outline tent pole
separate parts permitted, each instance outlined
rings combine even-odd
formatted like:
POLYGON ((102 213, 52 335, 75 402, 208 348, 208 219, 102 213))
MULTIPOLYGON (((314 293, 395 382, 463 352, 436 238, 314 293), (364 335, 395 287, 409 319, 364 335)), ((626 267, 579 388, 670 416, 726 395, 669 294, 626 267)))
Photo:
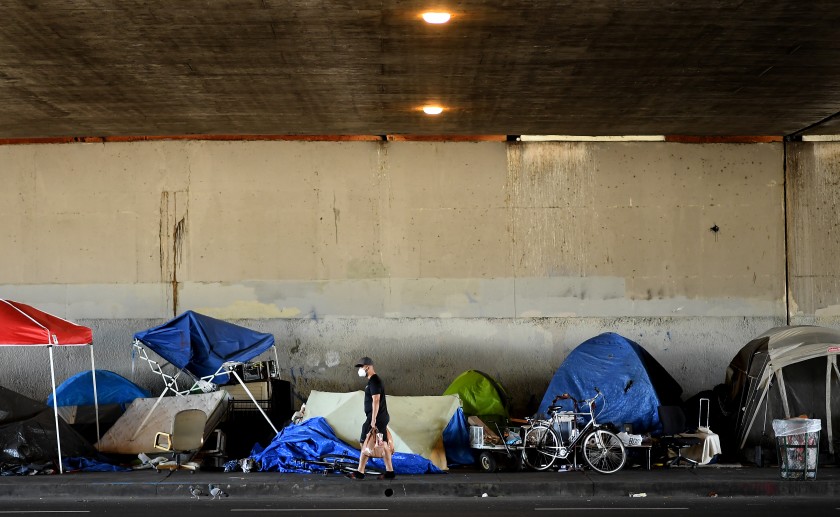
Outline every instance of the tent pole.
POLYGON ((836 355, 827 357, 826 384, 826 398, 825 402, 826 414, 826 420, 827 436, 830 454, 834 456, 834 450, 831 407, 831 389, 832 371, 836 371, 839 381, 840 379, 840 371, 837 370, 836 355))
POLYGON ((59 425, 58 406, 58 402, 56 392, 54 361, 52 345, 48 345, 50 364, 52 386, 53 400, 53 404, 55 420, 58 460, 60 474, 63 474, 63 465, 61 449, 59 425))
MULTIPOLYGON (((757 412, 754 412, 745 430, 744 430, 742 439, 740 444, 738 448, 739 450, 744 447, 747 440, 749 431, 750 431, 757 416, 757 412)), ((769 388, 769 381, 764 387, 762 391, 758 402, 756 406, 756 411, 764 400, 766 395, 769 388)), ((766 428, 766 421, 765 426, 766 428)))
POLYGON ((229 371, 232 373, 248 395, 262 415, 272 428, 276 434, 274 435, 279 434, 279 432, 264 411, 256 400, 251 392, 234 369, 229 371))
MULTIPOLYGON (((781 366, 775 373, 778 381, 778 387, 782 399, 784 414, 785 412, 785 418, 790 418, 790 411, 786 389, 781 366)), ((766 421, 765 424, 766 427, 766 421)))
POLYGON ((100 433, 100 422, 99 415, 98 398, 96 378, 96 372, 93 346, 91 342, 90 347, 91 361, 91 365, 93 384, 93 388, 95 407, 96 431, 97 443, 101 436, 100 433))

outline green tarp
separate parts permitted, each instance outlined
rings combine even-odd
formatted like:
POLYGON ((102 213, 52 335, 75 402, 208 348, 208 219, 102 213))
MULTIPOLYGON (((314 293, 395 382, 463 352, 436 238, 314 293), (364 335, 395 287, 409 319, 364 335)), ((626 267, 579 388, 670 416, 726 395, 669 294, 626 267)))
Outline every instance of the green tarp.
POLYGON ((457 394, 460 398, 465 416, 497 416, 507 420, 509 413, 509 399, 503 387, 489 375, 476 370, 468 370, 457 377, 445 391, 443 395, 450 395, 457 394))

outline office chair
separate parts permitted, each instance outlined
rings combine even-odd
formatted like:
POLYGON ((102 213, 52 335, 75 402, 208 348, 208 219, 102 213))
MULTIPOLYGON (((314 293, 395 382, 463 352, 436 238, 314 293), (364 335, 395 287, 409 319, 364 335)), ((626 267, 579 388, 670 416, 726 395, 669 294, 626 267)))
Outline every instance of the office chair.
POLYGON ((659 406, 658 411, 660 420, 663 427, 663 434, 660 438, 660 443, 676 454, 674 458, 666 462, 666 467, 670 467, 675 465, 679 465, 682 460, 688 463, 693 467, 697 467, 698 462, 689 458, 682 456, 681 451, 686 448, 700 444, 702 440, 696 437, 686 437, 680 436, 680 433, 690 431, 686 424, 686 419, 682 409, 678 406, 659 406))
POLYGON ((189 470, 193 472, 198 469, 198 464, 193 462, 181 463, 181 454, 191 454, 196 452, 202 447, 204 440, 204 431, 208 417, 204 411, 197 409, 181 410, 174 416, 171 433, 158 432, 155 437, 154 447, 160 450, 174 453, 174 461, 158 463, 155 467, 156 470, 189 470))

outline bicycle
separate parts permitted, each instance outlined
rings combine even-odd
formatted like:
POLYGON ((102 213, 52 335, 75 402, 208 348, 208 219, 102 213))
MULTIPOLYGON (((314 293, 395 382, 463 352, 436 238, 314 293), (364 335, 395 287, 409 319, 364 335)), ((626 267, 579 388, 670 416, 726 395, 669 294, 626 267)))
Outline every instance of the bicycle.
POLYGON ((531 426, 524 436, 522 454, 524 463, 531 468, 541 471, 548 469, 558 460, 569 461, 570 456, 575 469, 578 467, 577 456, 579 451, 587 464, 594 470, 602 474, 611 474, 620 470, 626 462, 627 455, 624 445, 617 435, 596 421, 595 401, 604 395, 595 387, 596 394, 592 399, 577 400, 567 393, 555 397, 548 409, 550 417, 546 419, 528 419, 531 426), (562 399, 572 400, 574 411, 564 411, 562 407, 553 404, 562 399), (588 421, 580 429, 578 425, 588 417, 588 421), (580 405, 585 405, 586 411, 580 411, 580 405))
MULTIPOLYGON (((298 459, 295 462, 300 468, 309 470, 311 472, 320 472, 325 476, 334 473, 343 474, 347 474, 351 472, 356 472, 359 462, 359 458, 350 455, 340 454, 328 454, 320 456, 317 460, 298 459)), ((381 470, 371 467, 369 462, 365 470, 365 474, 374 476, 384 473, 381 470)))

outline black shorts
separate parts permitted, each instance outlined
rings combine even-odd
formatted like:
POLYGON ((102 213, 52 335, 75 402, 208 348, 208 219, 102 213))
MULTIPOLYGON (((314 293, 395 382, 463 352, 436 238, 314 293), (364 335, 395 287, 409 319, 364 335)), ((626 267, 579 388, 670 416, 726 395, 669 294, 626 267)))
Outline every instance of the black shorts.
MULTIPOLYGON (((377 417, 377 432, 382 433, 385 440, 387 441, 387 426, 389 422, 389 417, 377 417)), ((362 429, 359 441, 360 444, 365 442, 367 436, 371 429, 371 420, 369 417, 364 423, 362 429)))

